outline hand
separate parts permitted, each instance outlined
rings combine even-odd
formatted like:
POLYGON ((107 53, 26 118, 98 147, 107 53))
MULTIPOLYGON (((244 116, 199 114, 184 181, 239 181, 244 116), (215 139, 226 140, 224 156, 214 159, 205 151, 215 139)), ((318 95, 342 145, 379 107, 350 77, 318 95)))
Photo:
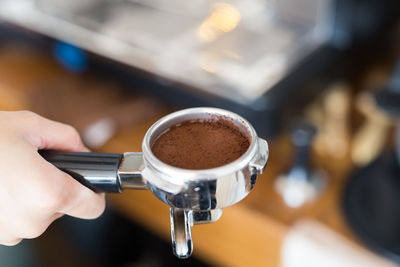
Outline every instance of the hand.
POLYGON ((68 151, 88 151, 82 143, 79 135, 73 127, 46 119, 29 111, 0 111, 0 244, 7 245, 15 245, 25 238, 34 238, 40 236, 53 221, 65 214, 84 219, 92 219, 101 215, 105 207, 104 194, 97 194, 82 185, 67 174, 61 171, 43 159, 38 153, 38 149, 54 149, 68 151))

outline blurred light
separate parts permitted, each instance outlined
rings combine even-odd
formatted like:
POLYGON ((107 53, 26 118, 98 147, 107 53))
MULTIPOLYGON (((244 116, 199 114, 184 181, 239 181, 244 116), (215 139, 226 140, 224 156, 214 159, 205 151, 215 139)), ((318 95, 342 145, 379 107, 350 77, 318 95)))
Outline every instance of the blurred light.
POLYGON ((202 54, 201 53, 200 62, 199 62, 201 69, 209 73, 216 73, 216 67, 220 62, 222 58, 221 57, 221 56, 215 53, 206 52, 202 54))
POLYGON ((284 192, 283 197, 286 204, 287 205, 292 208, 296 208, 301 206, 302 204, 306 202, 306 197, 304 193, 302 192, 301 188, 299 188, 292 186, 294 187, 290 187, 284 192))
POLYGON ((215 67, 210 64, 211 65, 203 64, 205 65, 201 65, 201 68, 205 71, 209 73, 215 73, 216 71, 215 67))
POLYGON ((304 168, 295 167, 287 174, 280 175, 275 182, 275 190, 282 195, 284 201, 287 206, 293 208, 297 208, 308 202, 312 201, 316 196, 318 192, 318 188, 322 186, 315 183, 319 182, 323 183, 323 181, 318 181, 318 179, 326 180, 319 174, 314 177, 311 177, 309 181, 307 178, 307 174, 304 168))
POLYGON ((82 136, 84 142, 89 148, 93 149, 97 149, 104 145, 115 133, 117 130, 117 123, 114 119, 106 117, 98 120, 88 125, 84 130, 82 136))
POLYGON ((242 59, 242 56, 232 51, 228 50, 222 50, 222 53, 228 57, 238 60, 242 59))
POLYGON ((197 36, 202 40, 209 42, 214 40, 220 35, 231 31, 236 28, 241 18, 240 12, 233 6, 227 3, 217 3, 213 5, 213 11, 209 17, 207 17, 197 30, 197 36))

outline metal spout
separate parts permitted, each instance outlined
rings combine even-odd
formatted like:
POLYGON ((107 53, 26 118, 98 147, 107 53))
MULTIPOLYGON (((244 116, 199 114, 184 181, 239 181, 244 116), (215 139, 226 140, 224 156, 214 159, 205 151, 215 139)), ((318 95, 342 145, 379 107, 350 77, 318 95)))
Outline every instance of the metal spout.
POLYGON ((193 251, 193 244, 191 234, 191 227, 196 224, 202 224, 214 222, 220 218, 222 214, 222 209, 211 210, 207 211, 199 211, 185 210, 171 207, 170 210, 171 234, 173 252, 177 257, 182 259, 190 257, 193 251))
POLYGON ((190 257, 193 251, 193 246, 191 234, 191 226, 193 225, 192 218, 192 211, 174 208, 170 208, 170 212, 171 232, 173 253, 179 258, 183 258, 182 259, 190 257))

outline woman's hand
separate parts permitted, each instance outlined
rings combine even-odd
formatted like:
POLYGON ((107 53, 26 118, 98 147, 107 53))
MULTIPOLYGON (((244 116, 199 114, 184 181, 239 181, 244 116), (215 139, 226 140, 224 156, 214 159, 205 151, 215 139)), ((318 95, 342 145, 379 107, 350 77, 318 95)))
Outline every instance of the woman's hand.
POLYGON ((25 238, 34 238, 40 236, 53 221, 65 214, 84 219, 92 219, 101 215, 105 207, 104 194, 97 194, 82 185, 67 174, 59 170, 40 156, 37 150, 44 149, 51 149, 80 152, 88 150, 83 144, 77 131, 71 126, 49 120, 29 111, 0 111, 0 244, 7 245, 15 245, 25 238))

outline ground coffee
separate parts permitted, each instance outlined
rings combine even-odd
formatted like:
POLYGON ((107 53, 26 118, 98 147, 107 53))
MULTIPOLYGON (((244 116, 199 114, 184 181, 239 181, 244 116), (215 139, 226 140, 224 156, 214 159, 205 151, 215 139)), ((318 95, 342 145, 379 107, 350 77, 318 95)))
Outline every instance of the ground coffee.
POLYGON ((157 158, 166 163, 173 166, 186 169, 207 169, 221 166, 231 162, 238 158, 245 153, 249 146, 249 140, 238 128, 228 121, 221 119, 214 121, 186 121, 177 126, 172 127, 158 138, 152 147, 153 152, 157 158))

